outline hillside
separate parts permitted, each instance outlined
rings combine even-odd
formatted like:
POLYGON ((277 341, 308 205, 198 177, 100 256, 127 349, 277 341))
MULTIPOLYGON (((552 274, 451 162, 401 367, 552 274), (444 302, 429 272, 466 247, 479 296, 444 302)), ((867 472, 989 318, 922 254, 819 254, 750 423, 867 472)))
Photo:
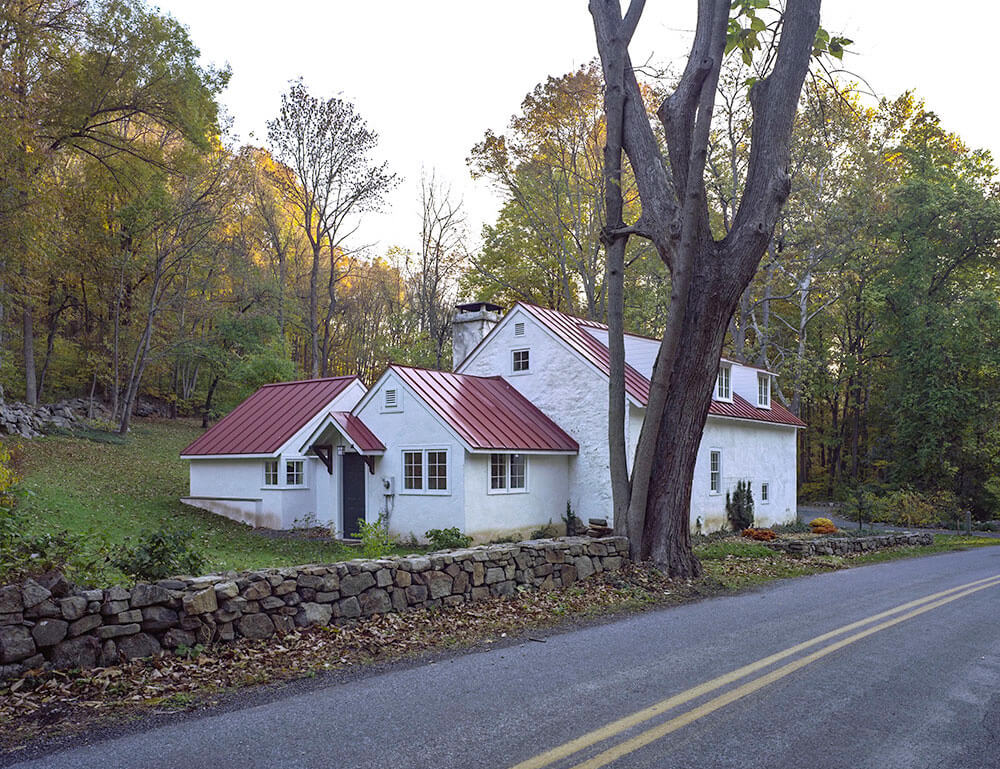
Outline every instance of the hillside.
POLYGON ((33 532, 55 534, 64 529, 90 538, 93 552, 99 551, 103 542, 113 546, 168 524, 191 531, 199 549, 208 557, 207 571, 255 568, 317 562, 328 562, 353 557, 355 551, 348 546, 311 539, 276 538, 243 525, 181 504, 179 498, 187 493, 187 463, 179 459, 179 451, 202 432, 194 421, 139 420, 126 440, 107 433, 84 432, 26 440, 5 438, 5 443, 14 448, 17 468, 27 494, 22 503, 29 513, 33 532))

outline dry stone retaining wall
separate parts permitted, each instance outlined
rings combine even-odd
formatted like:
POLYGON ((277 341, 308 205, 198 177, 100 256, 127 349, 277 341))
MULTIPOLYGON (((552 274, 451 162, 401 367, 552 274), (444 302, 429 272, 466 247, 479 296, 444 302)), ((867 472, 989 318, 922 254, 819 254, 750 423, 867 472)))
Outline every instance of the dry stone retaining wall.
POLYGON ((764 542, 766 546, 794 555, 841 555, 859 552, 867 552, 901 545, 920 546, 933 544, 933 535, 929 533, 890 533, 890 534, 862 537, 833 537, 810 540, 792 540, 764 542))
POLYGON ((342 624, 376 614, 426 607, 449 606, 513 594, 520 585, 549 589, 567 585, 599 572, 619 569, 628 556, 627 539, 620 537, 567 537, 376 560, 353 560, 347 562, 163 580, 156 583, 91 590, 76 588, 55 572, 19 584, 0 587, 0 678, 18 675, 25 670, 43 666, 61 668, 107 666, 121 660, 152 656, 166 649, 232 641, 237 638, 264 639, 310 625, 342 624))

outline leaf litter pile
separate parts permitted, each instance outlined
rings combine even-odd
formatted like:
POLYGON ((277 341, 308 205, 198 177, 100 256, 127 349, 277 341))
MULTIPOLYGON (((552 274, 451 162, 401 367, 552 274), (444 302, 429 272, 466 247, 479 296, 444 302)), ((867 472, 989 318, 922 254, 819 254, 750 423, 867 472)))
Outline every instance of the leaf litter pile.
POLYGON ((65 671, 49 670, 30 671, 20 678, 0 681, 0 751, 16 750, 39 738, 61 739, 91 728, 116 724, 147 715, 169 713, 218 704, 222 696, 244 687, 275 684, 378 662, 387 662, 446 650, 482 646, 513 639, 543 641, 529 632, 580 619, 675 604, 780 577, 844 568, 846 559, 822 557, 792 558, 777 553, 768 558, 729 556, 704 560, 705 578, 691 581, 672 580, 647 564, 626 564, 622 570, 600 574, 565 588, 543 592, 521 587, 516 595, 453 607, 375 616, 345 627, 313 627, 263 641, 241 640, 197 650, 188 656, 166 656, 129 662, 115 667, 65 671))

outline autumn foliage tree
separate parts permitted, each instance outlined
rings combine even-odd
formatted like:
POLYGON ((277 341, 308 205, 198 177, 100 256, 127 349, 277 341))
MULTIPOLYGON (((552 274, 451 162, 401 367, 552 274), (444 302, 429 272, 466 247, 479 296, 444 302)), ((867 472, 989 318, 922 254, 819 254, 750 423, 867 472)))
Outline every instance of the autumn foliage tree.
POLYGON ((330 338, 322 329, 328 329, 337 304, 337 285, 344 271, 345 240, 357 229, 351 217, 380 207, 384 195, 396 185, 397 179, 385 163, 378 163, 370 156, 378 142, 378 135, 369 128, 350 102, 337 98, 323 99, 310 95, 302 81, 296 81, 282 97, 279 115, 268 123, 268 139, 275 156, 289 172, 276 174, 275 181, 286 198, 297 210, 299 224, 308 240, 312 255, 309 292, 309 333, 312 376, 325 375, 330 338), (324 253, 328 261, 325 291, 325 318, 320 317, 320 267, 324 253))

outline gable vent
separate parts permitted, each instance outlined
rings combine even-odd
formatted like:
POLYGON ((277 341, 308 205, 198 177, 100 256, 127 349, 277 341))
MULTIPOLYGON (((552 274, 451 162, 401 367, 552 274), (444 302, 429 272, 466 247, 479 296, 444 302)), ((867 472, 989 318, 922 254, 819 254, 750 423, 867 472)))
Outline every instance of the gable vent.
POLYGON ((397 390, 395 389, 387 389, 384 393, 384 407, 387 409, 394 409, 398 407, 397 390))
POLYGON ((523 337, 525 334, 525 322, 516 322, 514 325, 514 337, 523 337))

